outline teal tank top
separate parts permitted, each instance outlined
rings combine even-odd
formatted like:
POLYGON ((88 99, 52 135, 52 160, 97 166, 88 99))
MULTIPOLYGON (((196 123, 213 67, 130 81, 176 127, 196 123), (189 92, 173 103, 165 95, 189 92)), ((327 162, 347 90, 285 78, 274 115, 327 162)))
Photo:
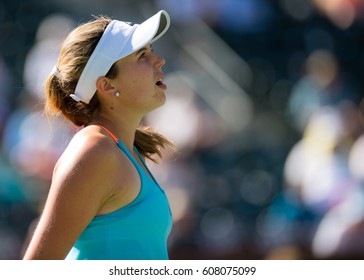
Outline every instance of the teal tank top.
POLYGON ((144 161, 135 147, 134 148, 145 168, 148 172, 150 177, 134 158, 124 144, 107 130, 116 142, 118 146, 128 157, 137 169, 141 179, 141 189, 137 197, 129 204, 111 213, 95 217, 82 233, 66 257, 67 260, 161 260, 168 259, 167 242, 172 226, 172 215, 167 197, 146 165, 144 161))

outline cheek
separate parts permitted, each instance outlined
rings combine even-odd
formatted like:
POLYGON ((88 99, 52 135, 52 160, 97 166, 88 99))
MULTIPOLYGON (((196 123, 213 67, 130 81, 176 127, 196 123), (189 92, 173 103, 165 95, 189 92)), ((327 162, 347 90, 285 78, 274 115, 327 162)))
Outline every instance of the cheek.
POLYGON ((130 80, 126 83, 124 83, 124 93, 130 101, 131 102, 135 104, 138 104, 145 101, 147 97, 147 96, 151 96, 150 91, 150 89, 145 82, 145 80, 136 78, 137 79, 130 80))
POLYGON ((128 95, 134 95, 134 94, 142 89, 142 80, 139 78, 135 77, 130 77, 129 79, 125 79, 121 81, 120 86, 121 92, 128 95))
POLYGON ((130 71, 128 76, 127 74, 128 79, 124 79, 124 82, 128 84, 130 89, 136 89, 136 90, 147 87, 149 85, 150 87, 151 79, 151 75, 142 69, 139 69, 139 71, 130 71))
POLYGON ((130 94, 136 99, 140 98, 143 96, 147 95, 147 94, 149 90, 145 80, 141 79, 134 79, 129 82, 129 86, 128 84, 130 94))
POLYGON ((125 75, 120 77, 120 91, 123 92, 135 100, 141 98, 141 96, 151 96, 151 93, 154 89, 154 82, 153 73, 150 68, 142 67, 142 66, 134 68, 123 69, 125 74, 125 75))

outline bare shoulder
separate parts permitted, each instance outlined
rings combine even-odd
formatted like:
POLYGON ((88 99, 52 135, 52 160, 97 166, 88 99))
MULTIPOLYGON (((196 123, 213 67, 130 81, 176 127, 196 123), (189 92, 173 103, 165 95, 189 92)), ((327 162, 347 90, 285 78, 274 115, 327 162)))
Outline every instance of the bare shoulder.
POLYGON ((111 212, 131 202, 139 194, 141 181, 139 175, 133 164, 125 154, 119 148, 109 135, 101 128, 95 126, 85 128, 76 134, 61 157, 54 170, 51 188, 54 193, 63 193, 67 197, 88 197, 83 203, 98 205, 97 209, 94 209, 98 215, 111 212))
POLYGON ((115 181, 113 174, 117 162, 115 152, 115 143, 106 136, 96 130, 85 129, 76 134, 60 158, 54 170, 51 184, 46 203, 34 236, 28 250, 27 258, 41 258, 43 259, 64 258, 78 237, 94 217, 99 213, 112 194, 115 181))
POLYGON ((93 192, 99 196, 104 196, 104 203, 117 193, 121 195, 130 190, 130 186, 138 183, 138 176, 132 164, 125 154, 121 152, 119 148, 109 135, 102 129, 96 126, 84 128, 75 135, 66 149, 60 158, 54 170, 52 187, 67 186, 80 189, 85 188, 84 192, 93 192))
POLYGON ((103 196, 107 196, 109 190, 108 186, 112 187, 111 176, 117 167, 118 161, 116 151, 115 143, 98 131, 85 128, 77 133, 73 138, 59 159, 54 169, 51 188, 59 189, 60 188, 71 188, 75 191, 84 188, 86 192, 96 191, 103 196), (102 188, 99 187, 101 183, 102 188))
POLYGON ((93 169, 104 169, 103 164, 107 161, 110 168, 113 162, 116 158, 115 152, 116 148, 114 142, 110 141, 107 136, 93 129, 86 128, 76 133, 60 158, 56 165, 55 170, 56 172, 67 171, 73 173, 81 171, 84 169, 91 171, 93 169))

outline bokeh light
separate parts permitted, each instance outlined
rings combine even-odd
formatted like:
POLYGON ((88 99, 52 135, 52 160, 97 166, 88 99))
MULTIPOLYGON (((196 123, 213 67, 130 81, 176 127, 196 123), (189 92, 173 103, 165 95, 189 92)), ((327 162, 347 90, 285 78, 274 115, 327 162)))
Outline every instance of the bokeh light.
POLYGON ((145 117, 145 123, 165 135, 177 145, 178 152, 163 151, 164 159, 159 165, 150 162, 150 167, 169 198, 174 220, 169 246, 170 258, 178 259, 362 259, 364 255, 364 217, 363 198, 364 170, 362 159, 364 155, 363 127, 364 123, 364 52, 362 47, 364 40, 364 1, 346 0, 185 0, 133 0, 115 1, 63 0, 37 1, 5 0, 0 3, 0 124, 1 139, 0 166, 0 240, 0 259, 20 259, 39 216, 48 190, 54 165, 76 130, 59 117, 51 120, 43 116, 44 81, 56 61, 62 39, 75 26, 101 14, 138 23, 159 9, 166 9, 171 15, 172 25, 163 42, 157 41, 152 48, 166 58, 165 73, 167 104, 145 117))

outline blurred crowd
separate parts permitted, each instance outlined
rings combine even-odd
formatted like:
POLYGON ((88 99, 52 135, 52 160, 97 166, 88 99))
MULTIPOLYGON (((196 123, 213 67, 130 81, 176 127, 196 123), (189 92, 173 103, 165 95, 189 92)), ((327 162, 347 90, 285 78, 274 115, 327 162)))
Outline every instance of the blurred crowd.
POLYGON ((125 1, 67 0, 0 0, 0 259, 19 259, 40 213, 50 184, 53 167, 76 129, 60 118, 48 119, 43 115, 43 82, 57 60, 60 43, 68 32, 80 22, 90 20, 92 15, 105 14, 115 18, 139 22, 161 8, 170 12, 173 24, 165 40, 156 43, 155 50, 164 56, 167 62, 164 68, 168 88, 166 105, 147 116, 144 122, 169 137, 178 147, 178 153, 164 152, 164 159, 157 165, 150 162, 152 170, 169 197, 174 219, 174 225, 169 241, 170 259, 355 259, 364 257, 364 167, 361 161, 364 156, 364 94, 364 3, 360 0, 183 0, 125 1))

